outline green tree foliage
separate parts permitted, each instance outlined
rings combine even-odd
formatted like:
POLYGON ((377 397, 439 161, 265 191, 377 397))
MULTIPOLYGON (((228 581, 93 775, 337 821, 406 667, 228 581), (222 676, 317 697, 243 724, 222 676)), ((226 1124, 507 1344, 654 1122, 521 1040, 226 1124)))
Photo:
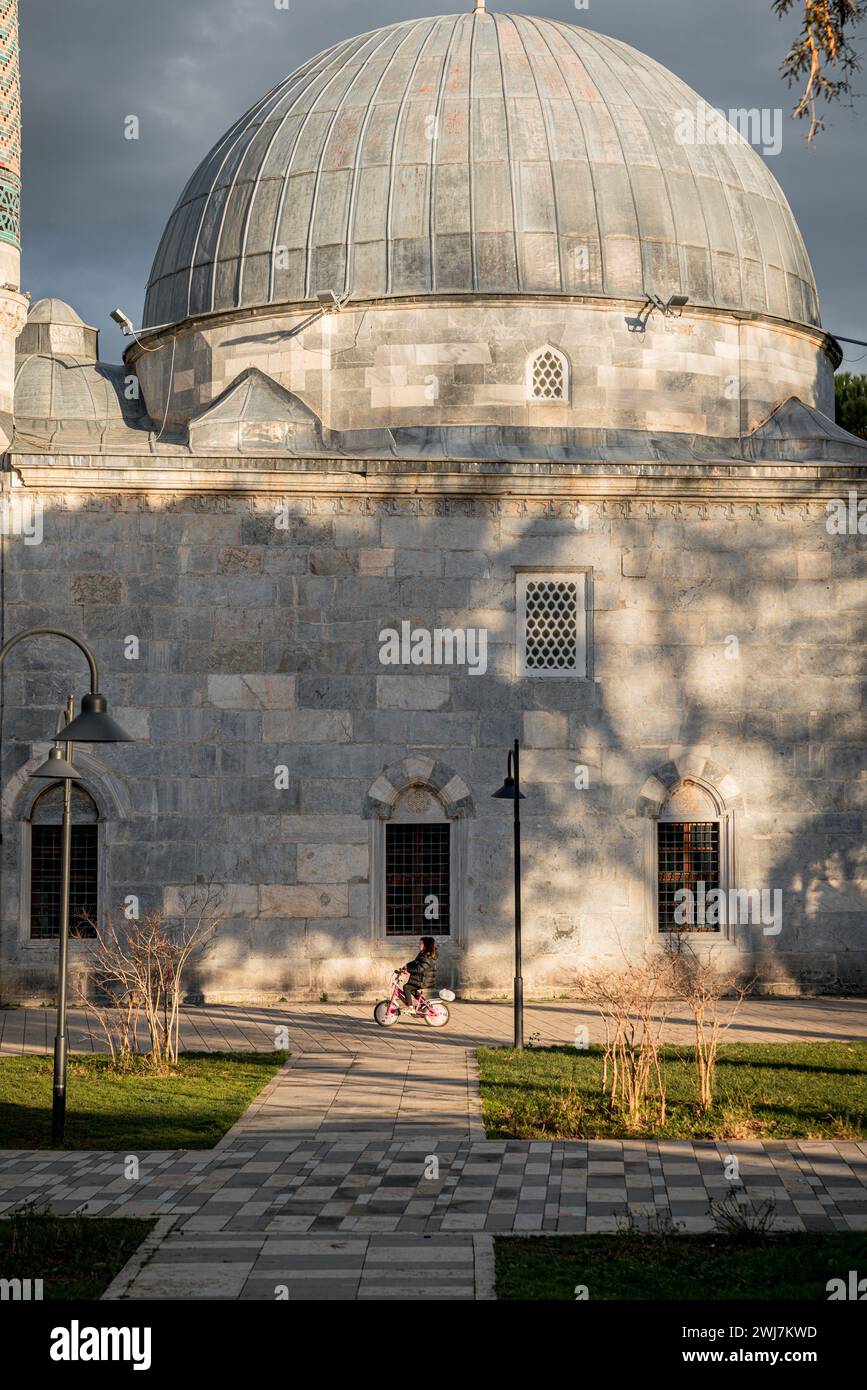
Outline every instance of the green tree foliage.
POLYGON ((849 372, 840 372, 835 377, 835 389, 836 421, 841 427, 858 436, 867 439, 867 375, 856 375, 849 372))

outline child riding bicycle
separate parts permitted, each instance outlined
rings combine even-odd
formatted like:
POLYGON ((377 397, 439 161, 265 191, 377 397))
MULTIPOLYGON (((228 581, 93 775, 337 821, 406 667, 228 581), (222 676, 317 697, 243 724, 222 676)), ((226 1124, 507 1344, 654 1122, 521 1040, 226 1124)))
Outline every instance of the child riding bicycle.
POLYGON ((437 973, 437 946, 435 938, 427 936, 420 938, 418 954, 403 968, 408 974, 407 980, 403 983, 402 990, 407 1005, 413 1013, 418 1013, 418 996, 423 991, 429 996, 436 983, 437 973))

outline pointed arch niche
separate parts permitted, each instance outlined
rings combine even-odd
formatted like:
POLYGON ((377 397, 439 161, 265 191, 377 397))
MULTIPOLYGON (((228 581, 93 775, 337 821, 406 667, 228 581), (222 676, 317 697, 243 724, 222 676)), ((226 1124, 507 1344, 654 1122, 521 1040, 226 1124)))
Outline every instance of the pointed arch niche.
POLYGON ((571 386, 569 360, 561 350, 549 342, 529 354, 525 363, 525 388, 527 400, 534 403, 569 403, 571 386))

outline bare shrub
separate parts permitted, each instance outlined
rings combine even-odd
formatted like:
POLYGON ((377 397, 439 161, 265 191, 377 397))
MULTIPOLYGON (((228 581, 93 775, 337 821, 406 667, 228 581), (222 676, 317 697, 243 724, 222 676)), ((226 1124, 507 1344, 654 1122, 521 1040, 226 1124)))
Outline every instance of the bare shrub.
POLYGON ((776 1219, 775 1202, 772 1198, 762 1202, 755 1202, 747 1197, 745 1189, 731 1190, 722 1201, 710 1203, 710 1211, 715 1229, 722 1234, 744 1241, 761 1241, 771 1233, 776 1219))
POLYGON ((95 980, 101 997, 88 996, 85 978, 78 980, 78 1002, 96 1018, 106 1038, 114 1065, 127 1067, 134 1056, 144 1053, 153 1069, 160 1071, 178 1060, 182 979, 194 955, 200 959, 212 946, 223 915, 219 910, 223 894, 211 885, 182 896, 180 919, 167 919, 163 913, 152 912, 137 920, 122 916, 103 927, 91 917, 87 920, 95 935, 91 942, 91 981, 95 980), (138 1026, 143 1019, 148 1047, 143 1049, 138 1026))
POLYGON ((737 968, 717 966, 709 952, 703 957, 690 940, 681 933, 671 932, 666 943, 666 952, 671 964, 671 981, 676 996, 685 1002, 693 1017, 698 1098, 701 1110, 708 1113, 713 1104, 717 1059, 721 1037, 731 1026, 741 1004, 755 983, 755 977, 744 983, 737 968), (726 1022, 720 1018, 720 1003, 723 998, 733 998, 734 1002, 726 1022))
POLYGON ((604 1048, 602 1086, 611 1111, 624 1113, 633 1127, 639 1128, 654 1120, 664 1125, 666 1117, 666 1091, 662 1058, 662 1037, 673 987, 673 961, 667 953, 656 953, 640 960, 632 959, 624 953, 622 965, 580 972, 576 982, 581 995, 594 1005, 603 1018, 606 1038, 604 1048))

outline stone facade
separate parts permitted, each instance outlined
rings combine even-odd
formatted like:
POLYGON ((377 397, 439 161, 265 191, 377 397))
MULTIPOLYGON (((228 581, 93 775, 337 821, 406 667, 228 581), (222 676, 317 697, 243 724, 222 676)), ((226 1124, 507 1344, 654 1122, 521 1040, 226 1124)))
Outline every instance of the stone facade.
MULTIPOLYGON (((785 909, 779 937, 751 925, 715 942, 713 948, 779 988, 857 988, 867 982, 863 859, 865 798, 863 539, 828 534, 824 498, 845 487, 841 480, 758 500, 759 484, 681 489, 683 496, 600 497, 567 483, 521 497, 521 484, 451 478, 450 495, 414 496, 380 487, 350 500, 336 490, 264 496, 46 493, 42 546, 16 545, 6 564, 5 632, 48 623, 69 627, 94 646, 114 712, 142 742, 82 752, 86 784, 102 815, 105 908, 135 893, 143 908, 177 913, 182 890, 209 880, 224 886, 225 921, 198 981, 208 999, 267 999, 375 992, 409 945, 385 939, 372 914, 376 830, 407 786, 427 786, 465 839, 460 928, 444 949, 443 978, 481 995, 506 992, 511 978, 511 842, 508 806, 493 799, 513 737, 523 739, 525 978, 533 994, 567 993, 577 966, 616 958, 657 939, 652 903, 654 821, 666 790, 689 778, 718 792, 722 813, 732 815, 739 887, 781 889, 785 909), (516 573, 524 569, 589 570, 592 577, 592 678, 554 680, 516 675, 516 573), (488 635, 488 670, 382 666, 378 633, 407 619, 417 627, 484 628, 488 635), (140 639, 138 660, 123 655, 131 635, 140 639)), ((22 846, 34 788, 26 773, 45 753, 45 731, 79 671, 61 645, 47 656, 24 646, 5 674, 2 986, 5 998, 42 998, 51 992, 54 948, 27 940, 21 917, 22 846)), ((88 949, 76 944, 72 954, 81 969, 88 949)))

